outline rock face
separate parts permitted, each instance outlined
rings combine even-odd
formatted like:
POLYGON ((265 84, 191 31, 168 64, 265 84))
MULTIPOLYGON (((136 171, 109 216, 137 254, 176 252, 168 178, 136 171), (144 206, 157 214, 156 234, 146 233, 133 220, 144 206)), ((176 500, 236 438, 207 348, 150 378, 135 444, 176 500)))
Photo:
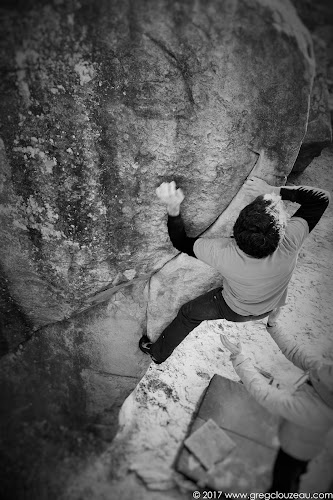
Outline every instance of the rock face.
MULTIPOLYGON (((40 423, 49 418, 53 425, 86 432, 88 428, 108 440, 116 433, 118 408, 145 371, 150 361, 137 348, 138 339, 145 330, 155 338, 181 303, 218 284, 222 278, 193 259, 177 255, 167 237, 165 209, 156 201, 155 188, 163 181, 176 180, 186 193, 182 212, 190 235, 199 235, 212 226, 207 235, 229 234, 237 213, 249 200, 242 185, 251 171, 273 184, 281 184, 294 164, 307 127, 308 104, 315 72, 311 38, 287 0, 192 1, 146 0, 129 1, 105 0, 84 0, 77 2, 30 0, 20 10, 9 7, 3 10, 1 65, 6 71, 1 83, 1 226, 0 249, 1 278, 6 286, 6 301, 20 310, 17 338, 7 345, 12 348, 32 337, 18 353, 4 357, 0 379, 8 401, 3 417, 8 429, 4 457, 19 434, 23 443, 30 443, 21 426, 28 422, 32 429, 40 429, 40 423), (14 398, 8 397, 18 387, 14 398)), ((29 455, 16 446, 10 464, 23 454, 29 466, 29 455)))
POLYGON ((113 438, 117 431, 119 410, 124 400, 133 390, 148 368, 149 360, 139 351, 137 340, 141 334, 146 315, 145 282, 130 285, 114 295, 109 301, 72 319, 43 328, 15 352, 2 358, 0 368, 0 388, 3 402, 0 412, 2 434, 0 444, 0 465, 2 472, 2 496, 7 499, 16 498, 58 498, 59 492, 64 486, 67 478, 78 470, 79 464, 88 460, 90 455, 101 452, 106 443, 113 438))
POLYGON ((329 103, 329 95, 327 83, 327 48, 325 42, 317 36, 312 35, 316 64, 316 74, 312 90, 310 102, 310 107, 307 130, 298 156, 292 170, 293 173, 302 172, 310 163, 314 158, 320 155, 321 151, 331 143, 332 139, 332 132, 331 117, 329 103))
POLYGON ((305 136, 297 159, 293 168, 293 172, 297 173, 303 171, 316 156, 319 156, 322 149, 328 145, 332 140, 333 95, 333 32, 332 28, 333 22, 333 3, 329 0, 319 0, 315 3, 310 0, 292 0, 302 21, 309 30, 313 39, 316 64, 316 74, 311 95, 309 119, 306 136, 305 136))
POLYGON ((266 175, 285 176, 291 169, 306 129, 308 102, 313 76, 313 52, 310 37, 288 2, 245 1, 231 2, 169 2, 165 0, 129 2, 88 0, 70 5, 65 2, 27 2, 20 12, 13 10, 5 18, 2 66, 7 70, 2 86, 2 136, 6 153, 3 152, 4 198, 7 207, 3 216, 4 234, 1 247, 1 258, 5 275, 10 279, 12 296, 37 327, 68 317, 90 297, 105 287, 119 284, 159 268, 175 254, 167 239, 163 209, 155 198, 155 189, 161 181, 174 179, 181 184, 187 196, 183 210, 191 235, 203 232, 226 208, 255 164, 259 151, 264 150, 270 163, 266 175))
POLYGON ((303 144, 310 143, 321 143, 328 145, 332 140, 332 135, 331 120, 328 102, 329 98, 327 84, 327 50, 325 42, 317 36, 313 35, 313 42, 316 64, 316 74, 311 94, 310 109, 306 135, 303 141, 303 144))

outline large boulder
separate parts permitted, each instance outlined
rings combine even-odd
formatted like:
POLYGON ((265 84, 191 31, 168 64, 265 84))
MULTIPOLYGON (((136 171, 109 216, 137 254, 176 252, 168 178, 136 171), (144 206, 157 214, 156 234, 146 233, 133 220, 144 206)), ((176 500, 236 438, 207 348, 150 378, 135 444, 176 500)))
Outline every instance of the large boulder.
POLYGON ((267 180, 279 182, 290 172, 306 130, 309 98, 314 71, 312 41, 289 2, 273 1, 194 2, 146 1, 86 0, 72 3, 57 1, 26 2, 4 15, 2 65, 7 71, 2 83, 1 115, 3 120, 1 132, 4 143, 2 154, 3 202, 0 257, 5 277, 9 280, 12 297, 36 327, 67 318, 97 292, 159 269, 175 255, 166 235, 164 211, 153 195, 160 181, 175 179, 185 190, 184 216, 191 235, 198 235, 213 223, 229 204, 255 165, 259 152, 264 149, 268 161, 265 173, 267 180))
MULTIPOLYGON (((251 172, 272 183, 281 185, 294 164, 306 130, 314 68, 312 40, 288 0, 193 1, 172 2, 168 0, 84 0, 77 2, 32 0, 3 11, 1 66, 7 70, 2 81, 0 199, 1 203, 0 268, 6 294, 2 311, 10 304, 19 311, 18 334, 8 346, 13 349, 21 342, 17 353, 4 356, 0 370, 0 380, 5 400, 2 417, 8 431, 1 451, 4 462, 9 462, 8 479, 23 475, 22 498, 25 486, 34 492, 33 498, 57 498, 47 485, 54 464, 66 459, 73 440, 72 432, 92 433, 110 440, 116 432, 118 409, 149 365, 149 358, 138 350, 138 339, 146 330, 155 338, 182 303, 222 281, 219 275, 194 259, 178 255, 167 237, 165 210, 155 198, 155 188, 163 181, 175 179, 186 193, 183 214, 189 234, 229 234, 238 211, 250 200, 242 184, 251 172), (58 436, 61 428, 70 429, 57 455, 53 435, 58 436), (33 442, 39 443, 30 461, 29 451, 33 442), (39 477, 33 471, 45 471, 39 477)), ((55 488, 63 487, 60 479, 55 488)))

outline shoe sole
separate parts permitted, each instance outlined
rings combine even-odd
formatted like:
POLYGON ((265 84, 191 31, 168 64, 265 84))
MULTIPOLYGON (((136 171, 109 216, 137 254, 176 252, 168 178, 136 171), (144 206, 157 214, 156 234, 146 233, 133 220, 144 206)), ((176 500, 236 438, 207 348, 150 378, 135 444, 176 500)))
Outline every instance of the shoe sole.
POLYGON ((150 356, 152 360, 155 364, 160 364, 164 362, 162 361, 157 361, 150 352, 150 347, 147 347, 148 344, 152 345, 152 343, 149 339, 149 341, 143 340, 144 337, 142 337, 139 342, 139 349, 144 353, 150 355, 150 356))
POLYGON ((150 344, 151 347, 152 343, 152 342, 148 340, 149 341, 145 340, 145 337, 141 337, 140 341, 139 342, 139 349, 146 354, 150 354, 148 345, 150 344))

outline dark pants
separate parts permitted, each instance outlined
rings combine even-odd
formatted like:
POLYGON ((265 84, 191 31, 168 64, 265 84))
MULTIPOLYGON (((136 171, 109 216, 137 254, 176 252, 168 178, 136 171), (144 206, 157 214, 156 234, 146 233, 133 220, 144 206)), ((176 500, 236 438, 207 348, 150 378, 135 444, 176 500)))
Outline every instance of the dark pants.
POLYGON ((243 316, 232 311, 225 301, 222 295, 222 287, 219 287, 183 305, 180 309, 175 319, 167 326, 158 339, 152 346, 150 351, 156 361, 161 362, 165 361, 172 353, 175 348, 184 340, 186 336, 204 320, 211 320, 224 319, 234 322, 244 322, 251 321, 263 318, 269 315, 270 311, 259 316, 243 316))
POLYGON ((305 461, 294 458, 285 452, 280 448, 274 465, 273 474, 273 481, 271 487, 268 491, 268 493, 278 492, 285 493, 294 493, 298 492, 301 475, 302 475, 306 472, 309 461, 305 461))

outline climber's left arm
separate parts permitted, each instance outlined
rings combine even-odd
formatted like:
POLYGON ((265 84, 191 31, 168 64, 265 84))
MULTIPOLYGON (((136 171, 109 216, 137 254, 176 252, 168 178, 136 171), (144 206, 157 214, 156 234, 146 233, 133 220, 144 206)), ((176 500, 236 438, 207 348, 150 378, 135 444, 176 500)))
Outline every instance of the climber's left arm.
POLYGON ((192 238, 187 236, 185 230, 183 221, 180 212, 180 206, 185 197, 181 189, 176 187, 176 183, 173 181, 169 183, 164 182, 156 189, 156 193, 159 199, 166 205, 168 216, 167 226, 170 239, 174 247, 181 252, 187 253, 189 256, 196 257, 193 250, 193 246, 197 238, 192 238))
POLYGON ((193 248, 195 241, 199 238, 188 237, 186 234, 183 221, 179 211, 179 214, 173 216, 168 213, 168 220, 167 224, 169 236, 172 243, 175 248, 181 252, 185 253, 192 257, 197 257, 194 253, 193 248))
POLYGON ((216 238, 212 239, 187 236, 182 218, 180 212, 180 206, 185 197, 181 189, 177 189, 174 181, 167 183, 163 183, 155 190, 158 197, 166 206, 168 214, 168 219, 167 226, 170 239, 174 247, 178 250, 191 256, 199 259, 214 267, 217 254, 220 258, 220 250, 230 243, 230 238, 216 238), (194 251, 194 244, 198 239, 199 241, 194 251))

